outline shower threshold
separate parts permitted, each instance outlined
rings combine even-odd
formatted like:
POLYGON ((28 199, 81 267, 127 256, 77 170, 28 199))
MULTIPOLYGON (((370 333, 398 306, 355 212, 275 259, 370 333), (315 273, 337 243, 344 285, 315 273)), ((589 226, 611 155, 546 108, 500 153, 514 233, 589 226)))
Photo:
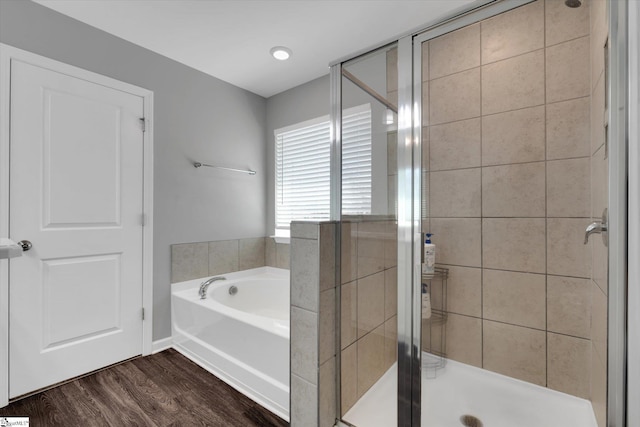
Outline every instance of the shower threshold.
MULTIPOLYGON (((486 427, 597 427, 591 404, 588 400, 583 399, 458 362, 448 360, 445 368, 438 370, 435 378, 426 378, 426 374, 423 370, 422 395, 422 416, 421 425, 425 427, 459 427, 467 425, 462 421, 467 417, 476 418, 486 427)), ((344 420, 357 427, 387 427, 397 425, 397 408, 396 404, 397 382, 397 365, 394 364, 362 397, 344 416, 344 420)))

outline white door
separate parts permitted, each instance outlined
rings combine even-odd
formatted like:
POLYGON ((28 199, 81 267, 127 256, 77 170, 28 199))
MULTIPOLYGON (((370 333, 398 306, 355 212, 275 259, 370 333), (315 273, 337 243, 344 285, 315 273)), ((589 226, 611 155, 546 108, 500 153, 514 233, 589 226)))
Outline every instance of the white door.
POLYGON ((10 176, 10 238, 17 240, 29 240, 33 246, 20 257, 11 261, 9 278, 10 306, 9 394, 12 398, 94 370, 142 353, 142 282, 143 130, 139 119, 143 117, 143 98, 90 81, 15 60, 11 63, 10 176))

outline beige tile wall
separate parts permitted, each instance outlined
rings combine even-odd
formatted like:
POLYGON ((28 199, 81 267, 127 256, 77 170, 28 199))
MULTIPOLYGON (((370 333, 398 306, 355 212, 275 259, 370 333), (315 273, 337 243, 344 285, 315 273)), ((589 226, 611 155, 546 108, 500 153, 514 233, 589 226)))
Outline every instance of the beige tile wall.
POLYGON ((592 327, 592 294, 602 289, 591 285, 591 247, 583 245, 584 230, 593 214, 590 175, 604 173, 594 167, 590 154, 602 144, 590 140, 594 117, 603 117, 590 111, 592 93, 602 89, 591 84, 590 55, 589 1, 577 9, 569 9, 559 0, 540 0, 423 43, 423 104, 429 115, 423 115, 427 144, 423 144, 428 200, 423 209, 423 231, 434 233, 438 263, 449 268, 446 349, 449 358, 588 399, 591 394, 592 345, 597 348, 595 333, 592 327))
POLYGON ((336 418, 336 286, 335 274, 336 224, 329 222, 293 222, 291 229, 291 378, 290 399, 290 417, 292 426, 327 427, 333 426, 336 418))
POLYGON ((272 238, 266 237, 255 238, 205 242, 185 243, 171 245, 171 279, 172 283, 214 275, 227 273, 265 266, 289 269, 289 244, 276 244, 272 238))
POLYGON ((397 240, 397 230, 395 221, 384 219, 355 219, 342 221, 341 226, 341 326, 341 411, 343 416, 353 405, 391 366, 396 361, 397 347, 397 269, 396 264, 397 240))

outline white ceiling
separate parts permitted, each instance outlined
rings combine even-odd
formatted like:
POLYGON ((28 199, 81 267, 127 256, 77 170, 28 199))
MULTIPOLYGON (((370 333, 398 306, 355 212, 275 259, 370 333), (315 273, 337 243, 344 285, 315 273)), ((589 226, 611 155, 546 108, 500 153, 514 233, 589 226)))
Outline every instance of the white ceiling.
POLYGON ((264 97, 268 97, 328 73, 328 63, 384 42, 431 22, 474 0, 181 0, 33 0, 38 3, 129 41, 264 97), (277 45, 288 46, 294 53, 288 61, 277 61, 270 56, 269 49, 277 45))

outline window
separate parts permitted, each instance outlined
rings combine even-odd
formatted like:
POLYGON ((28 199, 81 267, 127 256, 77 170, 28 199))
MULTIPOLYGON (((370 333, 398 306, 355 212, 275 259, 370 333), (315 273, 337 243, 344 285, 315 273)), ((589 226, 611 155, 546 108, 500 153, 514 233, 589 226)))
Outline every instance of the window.
MULTIPOLYGON (((276 150, 276 235, 281 230, 289 230, 291 220, 307 219, 312 220, 328 220, 330 212, 330 125, 329 116, 320 118, 275 131, 276 150)), ((371 110, 369 104, 345 110, 343 114, 343 153, 342 157, 343 169, 342 173, 343 187, 343 214, 369 214, 371 210, 371 110)))

